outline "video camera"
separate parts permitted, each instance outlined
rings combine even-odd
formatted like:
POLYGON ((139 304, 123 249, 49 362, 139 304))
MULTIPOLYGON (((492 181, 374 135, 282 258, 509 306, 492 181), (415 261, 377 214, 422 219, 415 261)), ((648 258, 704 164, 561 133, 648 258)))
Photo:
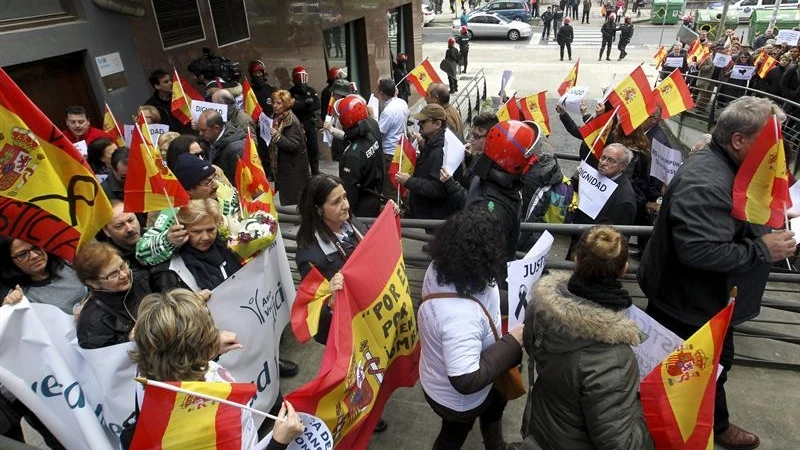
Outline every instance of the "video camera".
POLYGON ((229 82, 236 82, 240 81, 241 75, 240 67, 238 62, 234 62, 227 58, 220 56, 215 56, 209 48, 202 48, 203 56, 190 62, 187 70, 197 76, 203 75, 207 80, 212 80, 218 77, 229 82))

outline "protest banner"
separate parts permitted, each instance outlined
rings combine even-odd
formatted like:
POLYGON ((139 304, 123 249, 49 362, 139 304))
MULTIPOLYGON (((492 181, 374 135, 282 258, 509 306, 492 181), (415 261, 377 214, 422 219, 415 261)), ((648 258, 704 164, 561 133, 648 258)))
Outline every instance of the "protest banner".
POLYGON ((558 104, 568 111, 577 114, 581 115, 580 107, 581 103, 588 93, 589 88, 585 86, 574 86, 567 91, 564 95, 559 98, 558 104))
MULTIPOLYGON (((290 442, 286 450, 308 450, 312 449, 317 450, 329 450, 333 448, 333 436, 324 421, 314 415, 298 411, 298 415, 304 427, 303 433, 290 442)), ((267 436, 256 445, 252 450, 265 450, 274 433, 271 431, 267 436)))
POLYGON ((746 65, 734 65, 730 73, 730 79, 745 80, 750 80, 755 72, 755 67, 746 65))
POLYGON ((191 108, 192 120, 196 122, 203 111, 207 109, 212 109, 217 111, 220 115, 224 123, 227 121, 227 110, 228 106, 225 104, 214 103, 196 100, 192 100, 191 104, 191 108))
POLYGON ((636 306, 632 305, 625 312, 628 317, 636 322, 638 328, 647 335, 647 339, 638 346, 633 346, 632 349, 637 360, 639 370, 640 380, 648 374, 656 367, 673 351, 684 342, 681 338, 652 318, 647 314, 636 306))
POLYGON ((715 67, 722 68, 726 67, 730 62, 732 58, 728 55, 721 53, 717 53, 714 58, 713 60, 713 64, 715 67))
POLYGON ((268 117, 262 113, 259 117, 259 134, 261 138, 265 141, 266 145, 270 144, 272 136, 272 126, 273 122, 272 118, 268 117))
POLYGON ((678 150, 673 149, 661 143, 654 139, 652 142, 652 159, 650 175, 667 184, 671 181, 680 166, 681 166, 683 159, 682 153, 678 150))
POLYGON ((455 173, 464 160, 466 150, 464 145, 456 135, 448 128, 445 132, 445 141, 443 149, 444 156, 443 167, 452 175, 455 173))
POLYGON ((542 274, 547 256, 554 242, 554 238, 549 232, 545 231, 523 259, 507 262, 509 303, 508 308, 508 330, 524 321, 527 307, 533 300, 533 287, 542 274))
POLYGON ((133 134, 134 125, 132 124, 123 124, 123 136, 125 143, 125 144, 129 148, 131 143, 133 134))
POLYGON ((163 134, 169 131, 169 126, 164 124, 154 123, 152 124, 148 124, 147 127, 153 140, 153 144, 157 146, 159 137, 163 134))
POLYGON ((617 184, 612 180, 602 175, 585 161, 582 161, 578 169, 579 181, 579 195, 578 208, 588 215, 590 218, 595 219, 617 187, 617 184))
POLYGON ((678 68, 682 67, 684 63, 685 57, 682 56, 678 57, 673 57, 667 56, 665 60, 664 65, 665 67, 678 68))
POLYGON ((783 29, 778 31, 778 33, 775 38, 775 44, 779 45, 785 42, 790 46, 797 46, 800 39, 800 31, 793 30, 789 29, 783 29))

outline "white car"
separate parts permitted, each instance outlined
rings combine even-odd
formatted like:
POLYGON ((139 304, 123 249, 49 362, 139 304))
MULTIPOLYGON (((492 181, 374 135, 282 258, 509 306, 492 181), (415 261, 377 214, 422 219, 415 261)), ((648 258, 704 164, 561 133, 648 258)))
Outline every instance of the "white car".
MULTIPOLYGON (((532 27, 527 23, 520 21, 511 21, 503 17, 493 13, 476 12, 469 17, 467 26, 470 39, 476 38, 493 37, 504 37, 511 41, 515 41, 524 38, 530 38, 532 34, 532 27)), ((458 35, 461 27, 460 19, 452 21, 453 27, 453 34, 458 35)))
POLYGON ((421 4, 422 12, 422 21, 424 26, 430 23, 435 19, 436 15, 431 5, 424 3, 421 4))

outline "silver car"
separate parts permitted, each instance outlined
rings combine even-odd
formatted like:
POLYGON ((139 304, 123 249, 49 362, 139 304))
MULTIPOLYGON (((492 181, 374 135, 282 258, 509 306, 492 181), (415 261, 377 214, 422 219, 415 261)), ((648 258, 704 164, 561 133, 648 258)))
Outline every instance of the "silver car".
MULTIPOLYGON (((476 12, 469 17, 467 26, 470 39, 476 38, 493 37, 504 37, 512 41, 515 41, 521 38, 529 38, 532 34, 532 29, 530 25, 524 22, 518 21, 510 21, 499 15, 491 13, 476 12)), ((460 20, 453 20, 453 33, 458 36, 461 26, 460 20)))

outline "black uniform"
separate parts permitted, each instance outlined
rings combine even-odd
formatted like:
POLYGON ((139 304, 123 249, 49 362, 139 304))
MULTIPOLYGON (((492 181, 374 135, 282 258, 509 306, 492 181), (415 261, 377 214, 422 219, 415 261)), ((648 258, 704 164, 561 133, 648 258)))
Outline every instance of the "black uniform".
POLYGON ((310 167, 312 176, 319 173, 319 151, 317 133, 317 116, 320 106, 320 100, 315 90, 307 85, 302 85, 294 84, 289 91, 295 99, 295 103, 292 110, 303 126, 306 139, 306 143, 310 167))
POLYGON ((361 217, 377 217, 380 210, 381 202, 380 193, 384 179, 383 154, 381 143, 381 135, 378 124, 373 118, 367 118, 345 131, 345 138, 349 143, 342 156, 339 169, 339 175, 343 182, 352 214, 361 217))
POLYGON ((604 49, 606 53, 606 59, 609 60, 610 56, 611 47, 616 34, 617 29, 614 21, 610 20, 606 20, 601 28, 602 38, 602 43, 599 55, 599 60, 602 60, 604 49))
POLYGON ((551 22, 553 18, 553 15, 551 11, 547 10, 541 16, 541 21, 543 29, 542 31, 541 40, 545 40, 549 39, 551 26, 551 22))
POLYGON ((569 60, 571 60, 571 44, 574 38, 573 29, 569 23, 566 23, 558 30, 556 38, 558 43, 560 47, 560 58, 563 62, 564 56, 564 50, 566 46, 569 60))
POLYGON ((634 32, 634 24, 625 22, 618 28, 621 30, 620 35, 620 40, 618 44, 618 48, 620 52, 619 59, 623 59, 627 54, 626 47, 630 42, 634 32))
POLYGON ((456 38, 457 43, 459 47, 460 59, 461 73, 465 73, 467 70, 470 41, 469 35, 465 33, 456 38))
POLYGON ((271 95, 277 90, 272 86, 265 82, 259 82, 254 79, 251 79, 251 86, 256 98, 264 113, 268 117, 272 117, 274 112, 273 109, 271 95))
POLYGON ((408 73, 405 62, 393 63, 393 78, 397 86, 398 92, 397 96, 403 99, 407 104, 410 96, 410 86, 408 80, 405 78, 408 73))

